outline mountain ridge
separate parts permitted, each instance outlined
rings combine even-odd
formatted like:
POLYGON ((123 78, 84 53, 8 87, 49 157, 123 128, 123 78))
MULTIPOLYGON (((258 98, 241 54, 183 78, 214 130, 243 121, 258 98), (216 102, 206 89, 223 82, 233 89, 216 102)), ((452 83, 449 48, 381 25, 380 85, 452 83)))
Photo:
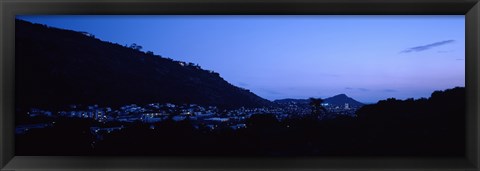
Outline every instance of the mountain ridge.
POLYGON ((15 45, 16 61, 15 74, 15 81, 16 107, 39 107, 46 106, 50 107, 73 104, 96 104, 117 106, 132 103, 170 102, 175 103, 195 103, 205 105, 213 105, 225 107, 253 107, 271 105, 272 103, 247 90, 233 85, 224 80, 219 73, 202 69, 197 65, 167 58, 148 52, 143 52, 137 49, 98 39, 92 35, 81 32, 51 27, 40 24, 36 24, 16 19, 15 45))

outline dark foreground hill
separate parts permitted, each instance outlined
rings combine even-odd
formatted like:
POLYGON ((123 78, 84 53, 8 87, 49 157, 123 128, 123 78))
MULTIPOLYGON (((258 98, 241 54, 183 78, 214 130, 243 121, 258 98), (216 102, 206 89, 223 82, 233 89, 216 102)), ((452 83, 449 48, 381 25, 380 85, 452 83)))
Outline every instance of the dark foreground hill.
POLYGON ((429 155, 442 155, 449 154, 464 155, 465 149, 466 92, 464 87, 456 87, 456 88, 433 92, 429 98, 399 100, 391 98, 386 100, 382 100, 375 104, 367 105, 357 111, 358 118, 357 121, 357 134, 364 136, 363 142, 368 144, 376 149, 372 154, 382 154, 383 152, 393 148, 399 153, 410 154, 415 153, 429 155))
POLYGON ((134 103, 168 102, 177 103, 194 103, 208 105, 214 105, 226 107, 237 107, 244 106, 248 107, 270 105, 269 101, 262 98, 247 90, 232 85, 223 79, 218 73, 202 69, 197 65, 176 61, 150 53, 145 53, 134 47, 126 47, 118 44, 102 41, 86 33, 54 28, 38 24, 34 24, 16 19, 15 50, 16 56, 15 73, 16 103, 17 107, 56 107, 71 104, 82 104, 119 105, 134 103))
POLYGON ((150 124, 141 124, 129 125, 124 130, 105 135, 103 141, 97 141, 90 133, 90 127, 95 124, 93 120, 71 119, 65 118, 57 120, 55 127, 42 129, 34 129, 25 134, 17 134, 15 141, 16 155, 104 155, 175 156, 210 156, 289 157, 317 157, 321 156, 330 157, 441 157, 465 157, 465 88, 456 88, 447 90, 434 92, 429 99, 417 99, 399 100, 393 99, 383 100, 375 104, 367 105, 358 110, 358 117, 341 116, 328 120, 317 120, 310 117, 279 120, 273 114, 263 114, 253 115, 245 121, 247 127, 243 129, 219 129, 209 130, 204 126, 195 127, 195 122, 188 120, 177 122, 166 120, 155 124, 156 128, 151 130, 150 124), (92 141, 96 142, 93 149, 92 141))

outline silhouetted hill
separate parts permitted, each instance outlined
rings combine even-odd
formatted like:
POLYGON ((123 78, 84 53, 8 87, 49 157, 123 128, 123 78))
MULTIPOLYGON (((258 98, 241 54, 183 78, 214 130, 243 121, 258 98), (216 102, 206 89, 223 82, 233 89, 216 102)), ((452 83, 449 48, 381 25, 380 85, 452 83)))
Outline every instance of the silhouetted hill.
MULTIPOLYGON (((349 103, 350 106, 361 106, 365 105, 344 94, 340 94, 338 95, 324 99, 324 103, 328 103, 334 105, 342 105, 342 107, 345 103, 349 103)), ((274 103, 281 104, 293 103, 293 102, 297 104, 309 104, 310 100, 308 99, 292 99, 286 98, 288 99, 283 99, 275 100, 274 103)))
POLYGON ((72 104, 122 105, 132 103, 170 102, 175 103, 194 103, 208 105, 217 105, 222 107, 259 106, 268 105, 272 103, 247 90, 232 85, 223 79, 218 73, 201 69, 198 65, 176 61, 156 55, 150 52, 146 53, 134 48, 100 40, 86 33, 54 28, 38 24, 34 24, 24 21, 16 20, 15 46, 16 102, 17 107, 54 107, 72 104))
POLYGON ((324 102, 327 103, 334 105, 345 105, 343 104, 347 103, 351 106, 363 106, 364 104, 359 102, 352 98, 347 96, 348 95, 342 94, 340 94, 338 95, 324 99, 324 102))
POLYGON ((381 124, 385 124, 387 120, 393 122, 397 122, 400 120, 405 120, 411 123, 414 122, 424 121, 438 124, 440 122, 432 122, 441 118, 444 122, 453 123, 456 119, 464 117, 465 109, 465 87, 457 87, 452 89, 448 89, 443 91, 436 91, 432 93, 430 98, 412 99, 400 100, 393 98, 379 101, 378 103, 364 106, 357 111, 357 114, 360 119, 372 121, 372 119, 377 119, 379 120, 384 119, 381 124))
POLYGON ((452 154, 463 155, 465 151, 465 118, 466 112, 465 99, 466 95, 465 88, 461 87, 433 92, 430 98, 400 100, 392 98, 380 101, 376 104, 366 105, 357 111, 359 125, 362 125, 357 129, 365 134, 365 142, 370 142, 370 146, 375 146, 378 150, 377 154, 390 149, 396 146, 399 153, 411 153, 415 152, 432 155, 441 154, 452 154))

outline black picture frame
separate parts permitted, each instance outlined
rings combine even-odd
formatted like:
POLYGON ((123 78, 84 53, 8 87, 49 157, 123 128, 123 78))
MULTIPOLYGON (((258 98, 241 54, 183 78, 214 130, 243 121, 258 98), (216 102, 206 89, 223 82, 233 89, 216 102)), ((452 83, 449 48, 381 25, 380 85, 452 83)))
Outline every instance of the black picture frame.
POLYGON ((67 0, 0 0, 0 52, 1 56, 0 85, 0 141, 0 170, 174 170, 324 170, 351 170, 355 169, 376 170, 479 170, 479 114, 480 98, 478 89, 480 74, 479 60, 480 56, 480 7, 479 0, 296 0, 158 0, 67 0), (311 158, 227 158, 203 157, 93 157, 67 156, 15 156, 14 147, 14 64, 15 60, 14 33, 15 16, 24 14, 249 14, 292 14, 296 15, 313 14, 357 15, 398 15, 465 15, 466 21, 466 60, 466 90, 467 94, 466 141, 466 156, 459 158, 402 158, 398 157, 354 158, 331 158, 325 157, 311 158))

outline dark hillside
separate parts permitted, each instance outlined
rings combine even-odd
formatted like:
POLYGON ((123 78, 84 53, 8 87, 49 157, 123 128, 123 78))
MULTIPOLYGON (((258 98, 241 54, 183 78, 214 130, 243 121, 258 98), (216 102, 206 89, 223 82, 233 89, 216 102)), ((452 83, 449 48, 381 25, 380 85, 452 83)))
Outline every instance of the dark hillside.
POLYGON ((15 69, 16 79, 16 107, 58 107, 70 104, 95 104, 116 106, 132 103, 168 102, 179 103, 192 103, 230 107, 270 105, 269 101, 262 98, 249 91, 232 85, 226 81, 217 73, 202 69, 197 65, 177 61, 121 45, 103 41, 81 32, 52 28, 44 25, 34 24, 16 19, 16 31, 15 35, 16 59, 15 69))
POLYGON ((378 149, 377 154, 383 151, 389 150, 393 147, 398 147, 398 153, 413 153, 415 152, 429 154, 456 154, 460 155, 464 154, 465 148, 465 116, 466 112, 465 99, 466 95, 465 88, 460 87, 441 91, 437 91, 433 92, 430 98, 400 100, 391 98, 386 100, 379 101, 377 104, 367 105, 357 111, 359 128, 355 128, 363 135, 367 142, 378 149))

